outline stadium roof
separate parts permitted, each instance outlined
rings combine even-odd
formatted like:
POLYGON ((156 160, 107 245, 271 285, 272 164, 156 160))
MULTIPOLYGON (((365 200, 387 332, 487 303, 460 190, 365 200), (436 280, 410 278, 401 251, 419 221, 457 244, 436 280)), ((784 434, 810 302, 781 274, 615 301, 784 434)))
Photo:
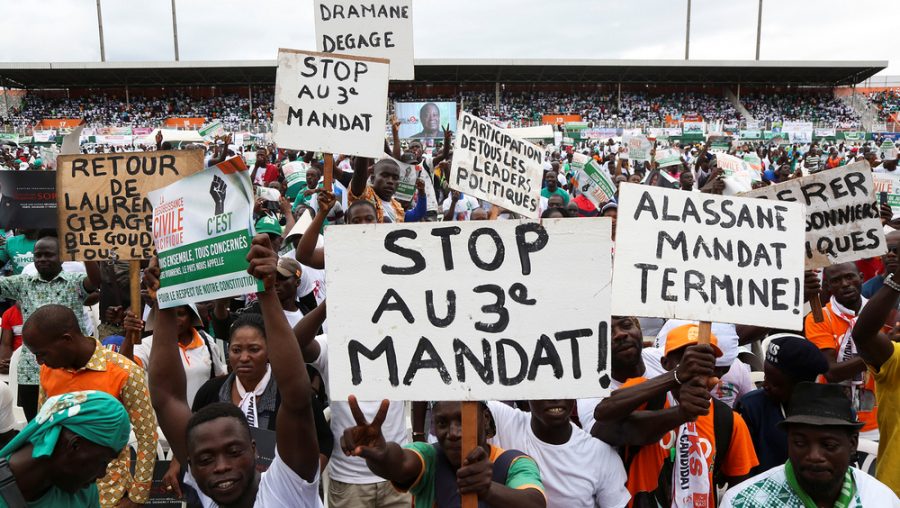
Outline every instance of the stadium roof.
MULTIPOLYGON (((518 59, 416 59, 416 80, 437 83, 490 82, 519 83, 598 83, 715 84, 837 86, 857 84, 887 67, 887 61, 775 61, 657 60, 518 59)), ((10 87, 31 88, 218 85, 274 85, 276 66, 274 59, 254 61, 102 62, 74 63, 0 63, 0 78, 7 79, 10 87)))

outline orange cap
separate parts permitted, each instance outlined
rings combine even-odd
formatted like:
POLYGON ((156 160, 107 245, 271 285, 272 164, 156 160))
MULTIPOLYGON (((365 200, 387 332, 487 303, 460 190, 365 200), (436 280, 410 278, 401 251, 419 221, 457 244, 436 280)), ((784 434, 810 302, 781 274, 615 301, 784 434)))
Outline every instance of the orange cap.
MULTIPOLYGON (((672 329, 667 335, 665 347, 665 355, 669 355, 673 351, 675 351, 693 344, 698 344, 699 340, 699 326, 692 324, 685 324, 672 329)), ((720 357, 724 354, 718 346, 717 338, 712 334, 710 334, 710 344, 714 351, 716 357, 720 357)))

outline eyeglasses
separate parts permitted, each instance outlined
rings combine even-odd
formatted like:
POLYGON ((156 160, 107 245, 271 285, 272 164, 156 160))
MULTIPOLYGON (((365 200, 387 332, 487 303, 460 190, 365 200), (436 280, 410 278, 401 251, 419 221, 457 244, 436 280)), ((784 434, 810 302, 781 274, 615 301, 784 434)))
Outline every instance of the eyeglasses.
POLYGON ((887 249, 889 253, 898 254, 898 251, 900 251, 900 245, 889 245, 888 244, 887 249))

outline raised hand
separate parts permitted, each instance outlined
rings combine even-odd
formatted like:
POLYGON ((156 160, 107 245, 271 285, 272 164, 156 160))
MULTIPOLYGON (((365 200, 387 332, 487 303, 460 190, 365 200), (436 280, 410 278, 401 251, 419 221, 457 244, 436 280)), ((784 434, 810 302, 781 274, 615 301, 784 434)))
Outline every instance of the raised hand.
POLYGON ((480 446, 476 446, 466 457, 461 466, 457 471, 457 486, 460 494, 475 494, 479 497, 483 497, 488 494, 492 483, 492 463, 489 459, 488 453, 480 446))
POLYGON ((216 174, 211 182, 211 186, 209 192, 215 204, 215 215, 220 215, 224 213, 224 206, 227 187, 226 183, 216 174))
POLYGON ((697 417, 709 414, 710 400, 711 395, 708 387, 699 378, 695 378, 681 386, 679 396, 679 403, 678 407, 686 421, 696 421, 697 417))
POLYGON ((347 456, 357 456, 366 459, 378 459, 382 458, 387 449, 386 444, 381 428, 386 418, 389 406, 389 400, 383 400, 374 418, 371 423, 367 422, 366 418, 360 409, 356 397, 351 395, 348 400, 356 425, 346 429, 340 440, 341 448, 347 456))
POLYGON ((425 181, 420 178, 416 180, 416 184, 415 184, 417 191, 420 195, 424 195, 425 191, 425 181))
POLYGON ((271 289, 275 286, 278 257, 272 248, 271 241, 267 234, 258 234, 253 238, 251 248, 246 258, 249 263, 248 272, 257 279, 262 280, 266 291, 271 289))
POLYGON ((821 294, 821 283, 817 272, 813 270, 808 270, 804 272, 804 301, 808 301, 812 296, 821 294))
POLYGON ((391 126, 394 131, 398 131, 401 124, 401 123, 397 117, 395 116, 397 115, 392 115, 391 118, 391 126))
POLYGON ((319 213, 328 214, 336 202, 336 198, 333 192, 321 189, 318 196, 318 209, 319 213))
POLYGON ((698 344, 687 347, 683 356, 679 364, 676 368, 676 376, 680 382, 686 384, 695 378, 704 379, 710 378, 714 376, 715 366, 715 355, 711 345, 705 344, 698 344))

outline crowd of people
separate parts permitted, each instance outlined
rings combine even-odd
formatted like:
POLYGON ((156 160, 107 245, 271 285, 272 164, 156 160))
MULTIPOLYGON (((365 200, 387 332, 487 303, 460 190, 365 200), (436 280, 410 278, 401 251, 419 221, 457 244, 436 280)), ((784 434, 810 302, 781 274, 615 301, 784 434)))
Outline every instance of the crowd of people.
MULTIPOLYGON (((464 92, 449 96, 428 96, 399 92, 392 94, 390 101, 453 101, 463 104, 466 109, 490 121, 516 126, 539 125, 543 114, 568 114, 581 116, 583 121, 609 127, 661 127, 686 115, 696 115, 709 122, 721 121, 726 125, 737 125, 744 119, 727 97, 720 93, 622 91, 621 98, 616 91, 516 92, 501 91, 499 108, 494 93, 464 92)), ((223 121, 226 130, 255 129, 269 130, 274 90, 267 87, 255 87, 251 103, 249 95, 217 94, 212 97, 196 97, 174 89, 163 97, 147 97, 132 93, 128 99, 118 94, 101 94, 69 98, 53 98, 34 93, 27 94, 20 105, 13 108, 4 123, 13 129, 23 131, 44 119, 82 118, 88 127, 160 127, 166 119, 174 117, 197 117, 223 121)), ((766 124, 777 121, 809 121, 831 126, 858 122, 859 114, 844 102, 825 92, 749 94, 741 95, 740 100, 756 121, 766 124)), ((871 97, 882 112, 892 112, 897 105, 897 98, 889 93, 871 97)))
POLYGON ((886 91, 874 92, 869 93, 867 97, 870 103, 875 107, 878 112, 878 119, 881 121, 888 121, 893 113, 900 111, 900 91, 896 90, 884 90, 886 91))
MULTIPOLYGON (((267 189, 253 206, 256 235, 248 252, 249 274, 263 282, 263 292, 160 310, 155 299, 161 271, 155 258, 143 264, 141 302, 130 301, 128 262, 62 263, 55 230, 20 229, 2 235, 0 294, 6 301, 0 324, 0 371, 16 379, 15 399, 28 424, 17 426, 10 388, 0 382, 0 471, 18 488, 0 484, 0 506, 134 506, 148 503, 152 495, 182 499, 190 506, 285 506, 349 508, 459 507, 461 495, 475 495, 485 507, 622 507, 677 506, 770 507, 900 507, 900 349, 898 320, 900 226, 886 204, 881 209, 889 250, 884 256, 805 273, 804 301, 815 295, 826 304, 822 323, 807 315, 802 333, 713 322, 710 344, 699 344, 697 323, 614 315, 610 321, 611 393, 605 398, 480 402, 475 450, 462 450, 460 402, 329 400, 329 321, 359 317, 328 313, 326 274, 325 240, 331 228, 352 224, 515 219, 517 215, 449 188, 453 153, 449 130, 429 154, 418 139, 401 140, 394 121, 381 160, 334 155, 333 190, 324 189, 325 162, 319 154, 258 145, 253 152, 236 151, 228 138, 209 145, 206 161, 210 167, 232 157, 247 157, 253 186, 267 189), (412 199, 398 200, 398 161, 414 165, 418 175, 412 199), (879 447, 875 470, 862 470, 856 454, 863 442, 879 447), (286 165, 302 166, 306 180, 288 187, 286 165), (154 466, 162 442, 174 457, 161 472, 154 466), (99 305, 96 323, 84 306, 99 305)), ((624 157, 620 138, 572 146, 548 146, 540 203, 541 218, 610 217, 616 237, 617 198, 598 203, 580 191, 573 162, 577 154, 595 159, 617 187, 623 182, 663 185, 685 191, 730 195, 734 190, 710 143, 669 145, 681 154, 681 164, 660 168, 653 159, 638 164, 624 157)), ((751 186, 764 186, 866 159, 876 172, 895 172, 898 160, 882 153, 875 142, 778 145, 766 142, 733 143, 726 152, 760 165, 751 186)), ((37 169, 33 151, 5 150, 3 159, 37 169)), ((650 115, 671 114, 662 100, 650 115)), ((704 101, 700 96, 683 96, 676 102, 704 101)), ((160 138, 150 149, 172 149, 160 138)), ((565 99, 578 112, 582 98, 565 99)))

